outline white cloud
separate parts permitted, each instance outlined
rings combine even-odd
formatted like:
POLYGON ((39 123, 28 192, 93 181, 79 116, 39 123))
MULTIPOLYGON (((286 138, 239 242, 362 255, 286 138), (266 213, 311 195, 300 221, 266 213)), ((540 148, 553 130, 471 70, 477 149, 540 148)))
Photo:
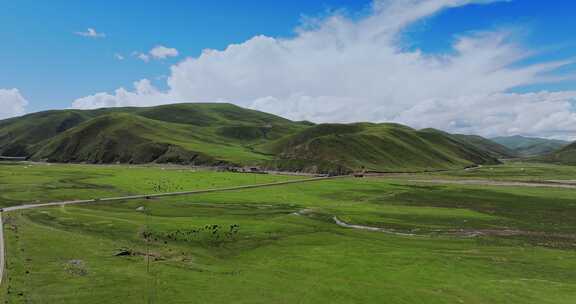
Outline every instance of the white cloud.
POLYGON ((513 41, 513 33, 505 30, 487 32, 465 33, 456 38, 451 52, 444 54, 427 54, 418 50, 410 51, 402 48, 401 33, 408 25, 447 8, 490 1, 455 0, 376 0, 372 7, 372 13, 356 21, 336 13, 324 19, 310 21, 299 28, 295 37, 287 39, 258 36, 239 44, 233 44, 222 50, 205 50, 199 57, 186 59, 171 67, 171 74, 167 80, 168 90, 164 92, 151 88, 152 95, 138 90, 110 95, 103 93, 85 97, 73 104, 78 108, 102 103, 97 96, 107 95, 107 106, 126 105, 126 95, 131 94, 131 105, 185 101, 227 100, 236 104, 285 116, 294 119, 305 119, 318 122, 383 121, 400 121, 416 127, 439 127, 449 131, 472 132, 489 135, 529 132, 535 135, 557 135, 565 130, 576 130, 576 119, 569 106, 573 92, 554 93, 508 94, 511 88, 552 80, 545 74, 569 62, 553 62, 525 65, 518 64, 533 54, 513 41), (547 109, 544 116, 534 113, 547 109), (553 120, 563 119, 554 126, 553 120))
POLYGON ((136 55, 135 56, 141 60, 145 62, 149 62, 150 60, 150 56, 146 54, 142 53, 136 53, 136 55))
POLYGON ((106 36, 106 34, 97 32, 96 30, 92 28, 88 28, 85 32, 75 32, 75 34, 80 36, 92 38, 105 38, 106 36))
POLYGON ((116 60, 120 60, 120 61, 125 59, 125 58, 122 54, 116 53, 115 52, 114 57, 116 60))
POLYGON ((139 106, 152 106, 170 102, 166 93, 159 92, 147 79, 143 79, 134 83, 134 91, 130 91, 123 88, 118 88, 113 94, 104 93, 100 93, 75 100, 72 106, 73 108, 88 109, 92 109, 108 107, 139 106))
POLYGON ((25 114, 25 109, 28 104, 28 102, 21 94, 18 89, 0 89, 0 119, 3 119, 11 117, 25 114))
POLYGON ((170 57, 175 57, 179 55, 179 54, 178 50, 174 48, 170 48, 160 45, 158 45, 149 51, 149 54, 153 57, 157 59, 164 59, 170 57))
POLYGON ((158 45, 153 48, 146 53, 138 52, 133 52, 132 55, 145 62, 148 62, 153 59, 158 59, 156 60, 165 59, 171 57, 175 57, 179 56, 179 54, 178 50, 174 48, 170 48, 160 45, 158 45))
POLYGON ((431 127, 471 134, 482 134, 486 136, 503 136, 520 134, 524 135, 576 139, 576 113, 572 111, 572 104, 576 99, 576 91, 553 92, 541 91, 543 92, 521 94, 513 93, 496 93, 487 95, 467 96, 462 96, 451 99, 431 99, 423 101, 398 115, 395 121, 419 128, 431 127))

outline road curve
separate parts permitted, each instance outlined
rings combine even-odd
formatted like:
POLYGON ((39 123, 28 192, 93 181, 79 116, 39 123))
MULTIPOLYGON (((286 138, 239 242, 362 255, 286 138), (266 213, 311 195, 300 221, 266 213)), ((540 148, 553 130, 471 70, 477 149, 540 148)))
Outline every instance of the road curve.
POLYGON ((0 213, 0 286, 3 280, 5 265, 5 248, 2 218, 2 213, 28 209, 57 206, 61 206, 79 204, 120 201, 146 199, 190 195, 240 190, 269 187, 281 185, 303 183, 342 178, 351 177, 346 175, 344 176, 318 177, 278 182, 250 185, 200 190, 154 194, 134 195, 130 196, 103 198, 99 198, 83 200, 77 200, 56 202, 32 204, 28 204, 6 207, 0 213))

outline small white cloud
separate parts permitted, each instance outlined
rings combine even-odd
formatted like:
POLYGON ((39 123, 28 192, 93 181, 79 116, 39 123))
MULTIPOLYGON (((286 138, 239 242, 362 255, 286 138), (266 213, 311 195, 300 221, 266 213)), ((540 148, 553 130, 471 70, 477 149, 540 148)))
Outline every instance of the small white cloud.
POLYGON ((135 53, 135 56, 145 62, 149 62, 150 60, 150 56, 146 54, 142 53, 135 53))
POLYGON ((122 54, 116 53, 115 52, 114 57, 115 59, 120 60, 124 60, 125 58, 122 54))
POLYGON ((89 28, 84 32, 75 32, 75 34, 80 36, 92 38, 105 38, 106 36, 106 34, 97 32, 94 28, 89 28))
POLYGON ((0 119, 8 118, 11 117, 25 114, 25 109, 28 104, 28 102, 20 93, 18 89, 0 89, 0 119))
POLYGON ((175 57, 179 55, 178 49, 166 47, 161 45, 158 45, 149 51, 149 54, 153 57, 157 59, 164 59, 170 57, 175 57))
POLYGON ((145 62, 149 62, 150 60, 155 59, 159 60, 168 58, 169 57, 175 57, 179 56, 179 52, 177 49, 164 46, 161 45, 157 45, 146 53, 138 52, 133 52, 132 55, 140 59, 145 62))

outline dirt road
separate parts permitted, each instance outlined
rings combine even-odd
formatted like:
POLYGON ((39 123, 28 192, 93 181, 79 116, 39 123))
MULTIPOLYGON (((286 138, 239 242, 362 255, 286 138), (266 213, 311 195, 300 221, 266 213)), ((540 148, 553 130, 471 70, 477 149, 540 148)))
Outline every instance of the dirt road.
POLYGON ((302 183, 313 182, 341 178, 345 178, 350 176, 334 176, 330 177, 318 177, 306 179, 302 179, 278 182, 223 188, 178 192, 155 194, 148 194, 118 197, 104 198, 99 198, 84 200, 77 200, 47 203, 29 204, 7 207, 3 208, 0 214, 0 285, 3 279, 5 266, 5 247, 2 220, 2 213, 28 209, 79 204, 84 204, 119 201, 149 199, 167 197, 201 194, 218 192, 233 191, 249 189, 269 187, 283 185, 302 183))

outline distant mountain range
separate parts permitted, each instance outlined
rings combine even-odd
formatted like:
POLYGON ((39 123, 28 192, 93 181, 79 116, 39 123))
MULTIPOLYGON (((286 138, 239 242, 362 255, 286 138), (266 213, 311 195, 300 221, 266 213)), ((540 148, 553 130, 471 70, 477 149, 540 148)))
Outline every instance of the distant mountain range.
POLYGON ((570 142, 559 140, 538 138, 519 136, 510 136, 508 137, 500 137, 492 138, 491 140, 506 147, 518 156, 523 157, 537 156, 551 153, 557 151, 570 144, 570 142))
POLYGON ((94 110, 64 110, 41 112, 0 121, 0 156, 29 156, 32 160, 54 162, 120 163, 172 163, 217 166, 257 166, 262 168, 295 171, 320 172, 352 172, 363 168, 376 171, 416 171, 461 168, 478 164, 497 164, 499 158, 515 157, 514 150, 479 136, 455 135, 433 129, 416 130, 403 125, 386 123, 322 124, 291 121, 277 116, 224 103, 193 103, 189 104, 176 104, 145 108, 110 108, 94 110))
POLYGON ((496 142, 477 135, 470 135, 454 134, 455 137, 465 141, 472 145, 489 153, 491 156, 499 159, 514 158, 518 157, 517 152, 511 149, 506 146, 496 142))

